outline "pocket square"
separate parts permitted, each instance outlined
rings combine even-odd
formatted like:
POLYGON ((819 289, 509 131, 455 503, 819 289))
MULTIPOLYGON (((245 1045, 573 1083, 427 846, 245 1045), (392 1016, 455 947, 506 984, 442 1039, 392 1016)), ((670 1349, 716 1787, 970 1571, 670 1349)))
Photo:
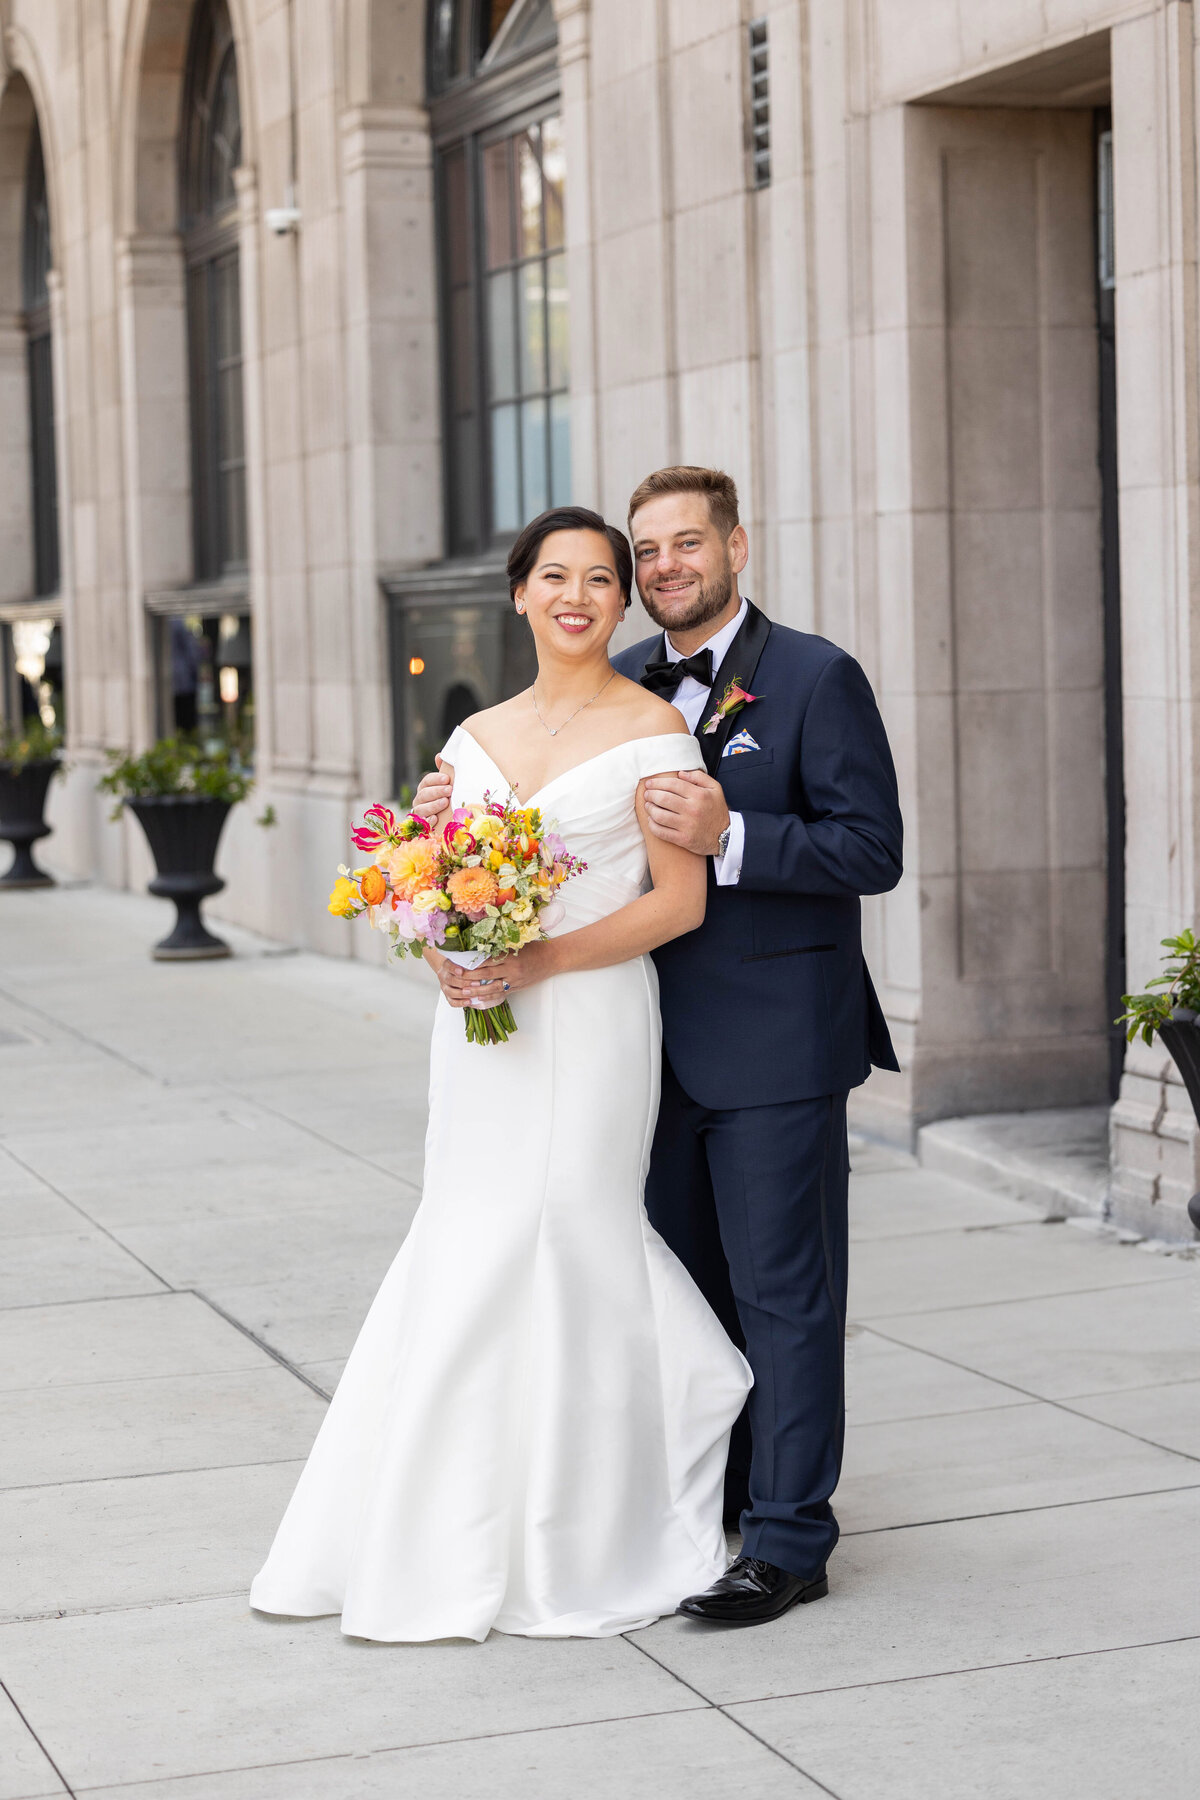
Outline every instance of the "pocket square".
POLYGON ((722 759, 756 750, 761 747, 748 731, 742 730, 730 738, 722 752, 722 759))

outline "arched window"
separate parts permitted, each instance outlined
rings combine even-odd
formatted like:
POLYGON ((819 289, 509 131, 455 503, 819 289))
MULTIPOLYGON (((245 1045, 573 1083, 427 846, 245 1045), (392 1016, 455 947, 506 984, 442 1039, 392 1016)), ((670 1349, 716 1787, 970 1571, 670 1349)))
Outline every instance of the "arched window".
POLYGON ((52 263, 50 220, 41 136, 35 119, 31 132, 26 172, 22 256, 22 302, 27 343, 35 596, 50 596, 58 592, 60 577, 58 507, 50 310, 48 278, 52 263))
POLYGON ((567 281, 563 219, 565 163, 557 94, 556 31, 550 0, 433 0, 430 16, 429 75, 437 167, 436 188, 440 253, 448 547, 452 554, 478 554, 502 546, 536 513, 570 498, 567 281))
POLYGON ((241 125, 236 54, 226 0, 199 0, 193 21, 185 79, 180 146, 180 218, 186 260, 195 578, 212 581, 244 570, 248 562, 237 199, 234 176, 241 154, 241 125))

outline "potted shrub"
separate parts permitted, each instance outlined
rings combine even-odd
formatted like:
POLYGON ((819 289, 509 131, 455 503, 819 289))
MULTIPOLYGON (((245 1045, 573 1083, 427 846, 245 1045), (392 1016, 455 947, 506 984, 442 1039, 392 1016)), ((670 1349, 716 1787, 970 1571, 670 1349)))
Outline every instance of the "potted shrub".
MULTIPOLYGON (((1192 930, 1186 928, 1176 937, 1161 940, 1166 952, 1164 973, 1148 982, 1149 992, 1122 996, 1126 1010, 1117 1022, 1125 1025, 1129 1042, 1140 1036, 1148 1046, 1158 1037, 1174 1060, 1188 1093, 1198 1124, 1200 1120, 1200 947, 1192 930)), ((1200 1192, 1189 1199, 1188 1214, 1195 1229, 1200 1233, 1200 1192)))
POLYGON ((186 737, 162 739, 136 758, 110 752, 111 768, 97 785, 117 798, 113 818, 127 805, 139 820, 155 860, 157 873, 148 885, 150 893, 174 901, 178 914, 174 930, 151 952, 156 960, 202 960, 231 955, 229 946, 206 929, 199 912, 202 900, 222 890, 226 883, 213 870, 222 829, 231 807, 247 797, 253 780, 230 751, 224 748, 213 751, 186 737))
POLYGON ((61 731, 46 727, 38 716, 16 727, 0 728, 0 840, 7 840, 14 849, 14 861, 0 880, 0 887, 25 889, 55 885, 52 877, 37 866, 32 856, 32 845, 53 830, 44 820, 44 808, 50 782, 61 767, 61 731))

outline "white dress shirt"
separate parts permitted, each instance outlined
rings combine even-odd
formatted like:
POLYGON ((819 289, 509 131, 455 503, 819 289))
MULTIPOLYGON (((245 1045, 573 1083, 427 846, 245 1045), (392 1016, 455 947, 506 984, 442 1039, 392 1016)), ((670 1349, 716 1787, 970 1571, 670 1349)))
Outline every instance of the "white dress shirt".
MULTIPOLYGON (((730 811, 730 833, 725 855, 713 857, 717 885, 736 885, 739 881, 743 859, 745 835, 744 820, 740 813, 730 811)), ((686 675, 672 701, 694 733, 714 690, 686 675)), ((701 647, 711 650, 714 679, 726 654, 747 616, 748 604, 743 598, 736 616, 701 647)), ((669 635, 664 632, 664 651, 668 661, 675 662, 683 659, 684 654, 673 645, 669 635)))

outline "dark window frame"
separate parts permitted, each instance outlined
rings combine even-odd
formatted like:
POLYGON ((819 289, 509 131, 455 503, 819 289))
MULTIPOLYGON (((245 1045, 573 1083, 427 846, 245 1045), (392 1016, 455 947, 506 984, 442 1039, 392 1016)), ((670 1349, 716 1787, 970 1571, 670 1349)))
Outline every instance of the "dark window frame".
MULTIPOLYGON (((434 196, 437 246, 443 434, 442 447, 446 548, 448 557, 499 556, 517 531, 494 529, 492 515, 493 489, 489 347, 486 304, 487 268, 483 198, 483 156, 489 145, 562 113, 557 38, 500 60, 494 68, 482 68, 484 0, 432 0, 429 15, 431 121, 434 150, 434 196), (464 239, 468 273, 465 284, 454 280, 449 199, 450 164, 462 157, 466 213, 464 239), (471 70, 448 79, 438 65, 437 19, 443 13, 465 23, 471 70), (455 348, 456 299, 468 315, 464 340, 470 344, 470 406, 461 406, 462 374, 455 348), (473 447, 463 449, 473 432, 473 447)), ((553 395, 570 394, 569 382, 561 388, 544 390, 548 409, 553 395)), ((536 398, 543 391, 531 389, 520 400, 536 398)))
POLYGON ((200 0, 194 16, 186 66, 179 138, 179 210, 186 274, 189 406, 191 425, 192 511, 194 572, 197 582, 220 580, 244 572, 248 565, 245 426, 240 303, 239 215, 232 175, 240 159, 240 93, 236 49, 226 0, 200 0), (232 96, 236 135, 230 148, 222 106, 232 96))
MULTIPOLYGON (((492 68, 485 68, 493 34, 489 17, 493 0, 429 0, 426 34, 426 88, 432 105, 441 97, 495 75, 502 83, 514 69, 539 53, 557 54, 557 34, 550 0, 536 8, 541 32, 531 40, 523 32, 514 46, 493 56, 492 68)), ((515 13, 521 0, 514 0, 507 13, 515 13)), ((495 34, 498 39, 503 21, 495 34)))
POLYGON ((22 319, 26 340, 34 593, 37 598, 53 597, 60 589, 61 572, 51 313, 48 277, 52 269, 52 239, 43 145, 36 115, 32 123, 26 165, 22 235, 22 319))

